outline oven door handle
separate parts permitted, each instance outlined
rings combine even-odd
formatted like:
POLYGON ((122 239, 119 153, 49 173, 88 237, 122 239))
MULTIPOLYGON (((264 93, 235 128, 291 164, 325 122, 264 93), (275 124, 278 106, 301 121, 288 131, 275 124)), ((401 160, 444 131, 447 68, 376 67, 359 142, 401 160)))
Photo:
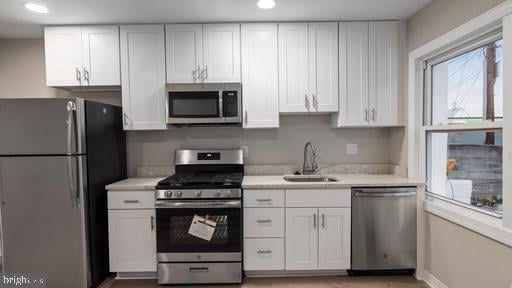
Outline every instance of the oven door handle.
POLYGON ((176 209, 187 208, 187 209, 194 208, 241 208, 241 200, 223 201, 182 201, 178 202, 172 201, 163 201, 159 200, 155 202, 155 207, 158 208, 176 209))

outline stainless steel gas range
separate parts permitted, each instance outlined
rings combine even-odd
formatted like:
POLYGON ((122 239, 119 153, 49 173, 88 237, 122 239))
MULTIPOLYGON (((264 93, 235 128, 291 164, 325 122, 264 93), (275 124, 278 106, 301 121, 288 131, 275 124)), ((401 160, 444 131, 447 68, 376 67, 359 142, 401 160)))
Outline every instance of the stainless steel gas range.
POLYGON ((175 174, 159 182, 156 188, 157 260, 158 284, 199 284, 222 283, 242 283, 242 204, 243 150, 178 150, 175 154, 175 174))

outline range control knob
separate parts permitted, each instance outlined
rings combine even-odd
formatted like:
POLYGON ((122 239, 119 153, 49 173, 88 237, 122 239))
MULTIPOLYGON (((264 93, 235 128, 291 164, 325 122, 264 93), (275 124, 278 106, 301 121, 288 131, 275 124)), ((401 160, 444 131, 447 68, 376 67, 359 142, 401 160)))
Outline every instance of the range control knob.
POLYGON ((176 191, 175 193, 177 198, 183 197, 182 196, 182 191, 176 191))
POLYGON ((172 196, 172 192, 170 191, 165 191, 164 196, 167 198, 171 198, 172 196))
POLYGON ((215 195, 216 197, 220 197, 221 195, 221 191, 217 190, 216 192, 215 190, 215 195))
POLYGON ((230 197, 231 195, 231 191, 230 190, 226 190, 223 192, 225 197, 230 197))
POLYGON ((197 198, 200 198, 202 194, 202 191, 201 190, 197 190, 199 191, 195 191, 197 192, 195 193, 197 198))

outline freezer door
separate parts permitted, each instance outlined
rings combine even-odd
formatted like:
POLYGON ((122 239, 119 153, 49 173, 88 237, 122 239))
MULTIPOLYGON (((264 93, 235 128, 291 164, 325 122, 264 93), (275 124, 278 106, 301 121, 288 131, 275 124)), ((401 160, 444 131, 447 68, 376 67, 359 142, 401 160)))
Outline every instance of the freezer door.
POLYGON ((68 176, 68 160, 66 156, 50 157, 40 157, 0 157, 0 185, 2 232, 3 272, 40 272, 45 273, 47 280, 46 287, 66 288, 70 287, 79 288, 86 288, 88 280, 88 262, 84 210, 84 181, 85 175, 81 176, 85 169, 85 156, 71 158, 73 179, 70 184, 68 176), (79 206, 76 205, 76 196, 70 192, 70 185, 76 185, 79 196, 79 206))
POLYGON ((50 155, 81 154, 86 153, 84 130, 85 126, 84 109, 84 100, 79 98, 47 99, 0 99, 0 155, 50 155))

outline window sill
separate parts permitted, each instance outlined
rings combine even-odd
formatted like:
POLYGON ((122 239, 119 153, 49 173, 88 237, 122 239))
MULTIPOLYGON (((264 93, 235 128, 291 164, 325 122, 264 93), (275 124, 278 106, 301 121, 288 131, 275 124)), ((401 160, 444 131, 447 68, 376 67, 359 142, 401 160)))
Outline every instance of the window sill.
POLYGON ((503 227, 503 220, 489 215, 488 215, 451 203, 445 200, 427 195, 427 196, 424 202, 424 210, 429 213, 440 217, 494 240, 510 247, 512 247, 512 230, 503 227))

